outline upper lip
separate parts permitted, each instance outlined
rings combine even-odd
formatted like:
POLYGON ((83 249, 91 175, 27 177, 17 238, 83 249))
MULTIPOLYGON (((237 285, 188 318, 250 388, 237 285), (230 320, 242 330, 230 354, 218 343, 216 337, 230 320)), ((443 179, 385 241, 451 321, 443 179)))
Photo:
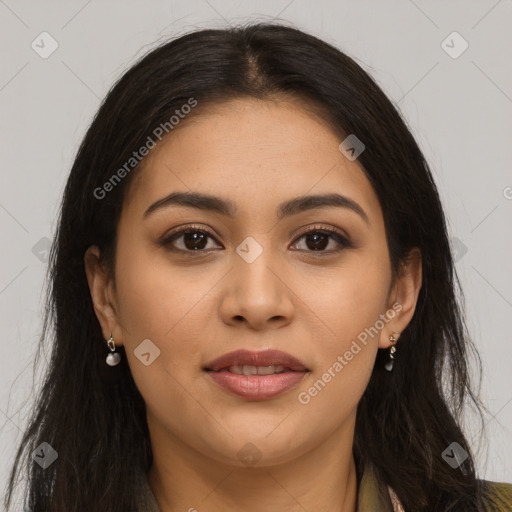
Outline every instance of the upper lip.
POLYGON ((203 369, 208 370, 216 371, 233 366, 240 366, 244 365, 257 366, 274 366, 281 365, 293 371, 309 371, 301 361, 287 353, 277 350, 269 350, 260 351, 238 350, 223 355, 207 364, 203 369))

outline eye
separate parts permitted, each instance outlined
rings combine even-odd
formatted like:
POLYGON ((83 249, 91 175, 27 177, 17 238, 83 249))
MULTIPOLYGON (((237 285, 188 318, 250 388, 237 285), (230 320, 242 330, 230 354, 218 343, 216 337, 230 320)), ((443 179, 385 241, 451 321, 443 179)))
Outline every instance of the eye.
POLYGON ((329 253, 338 252, 346 248, 352 247, 352 245, 347 238, 336 229, 323 227, 313 226, 301 234, 297 240, 305 239, 305 243, 306 249, 294 249, 297 250, 304 250, 308 252, 318 252, 329 253), (331 241, 333 241, 339 246, 329 250, 325 250, 331 241))
POLYGON ((184 228, 170 233, 160 242, 165 246, 169 246, 173 249, 184 252, 202 251, 205 252, 213 247, 207 247, 208 239, 216 240, 209 231, 192 226, 188 226, 184 228), (180 242, 177 244, 174 242, 180 242))

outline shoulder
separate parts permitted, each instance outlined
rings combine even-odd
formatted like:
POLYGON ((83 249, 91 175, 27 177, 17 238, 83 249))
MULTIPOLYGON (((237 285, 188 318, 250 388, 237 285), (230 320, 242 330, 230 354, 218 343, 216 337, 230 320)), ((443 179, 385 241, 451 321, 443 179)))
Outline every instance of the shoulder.
POLYGON ((481 481, 481 482, 486 490, 488 495, 494 506, 497 506, 498 508, 492 510, 501 511, 507 511, 512 510, 512 484, 503 482, 481 481))

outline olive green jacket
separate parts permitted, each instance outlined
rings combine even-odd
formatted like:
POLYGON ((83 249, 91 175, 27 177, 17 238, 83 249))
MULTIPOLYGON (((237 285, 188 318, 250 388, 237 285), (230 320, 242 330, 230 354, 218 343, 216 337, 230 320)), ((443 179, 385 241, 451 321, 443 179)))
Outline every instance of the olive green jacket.
MULTIPOLYGON (((365 470, 359 485, 357 507, 356 512, 405 512, 401 505, 393 492, 389 487, 389 495, 383 496, 379 493, 375 477, 371 469, 365 470)), ((488 482, 494 497, 503 504, 497 508, 489 509, 489 512, 512 512, 512 484, 488 482)), ((157 502, 146 478, 142 478, 139 509, 139 512, 161 512, 157 502)))

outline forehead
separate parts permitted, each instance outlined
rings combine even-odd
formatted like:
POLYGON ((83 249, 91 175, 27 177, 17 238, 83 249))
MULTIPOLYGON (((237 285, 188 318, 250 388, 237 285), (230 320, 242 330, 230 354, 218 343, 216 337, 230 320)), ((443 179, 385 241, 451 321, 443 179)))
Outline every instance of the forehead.
POLYGON ((196 191, 228 198, 241 207, 236 210, 243 214, 244 209, 255 208, 306 194, 338 192, 351 197, 378 215, 380 209, 376 195, 359 163, 347 160, 338 148, 344 136, 335 132, 319 111, 296 101, 267 101, 252 99, 235 99, 200 110, 200 105, 192 117, 184 119, 145 159, 130 188, 125 207, 143 211, 153 202, 174 191, 196 191))

